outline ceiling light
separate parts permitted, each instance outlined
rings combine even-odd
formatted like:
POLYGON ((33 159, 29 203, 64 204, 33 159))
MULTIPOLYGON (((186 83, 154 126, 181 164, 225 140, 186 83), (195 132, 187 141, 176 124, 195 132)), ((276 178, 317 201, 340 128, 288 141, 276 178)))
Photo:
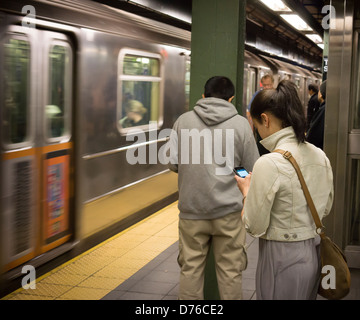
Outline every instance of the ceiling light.
POLYGON ((261 0, 262 4, 263 3, 272 10, 275 11, 280 11, 291 12, 292 10, 288 7, 280 0, 261 0))
POLYGON ((310 31, 312 30, 304 20, 297 15, 295 14, 281 14, 280 16, 285 20, 291 25, 295 28, 300 31, 310 31))
POLYGON ((306 34, 306 36, 316 44, 322 43, 323 41, 321 37, 317 34, 306 34))

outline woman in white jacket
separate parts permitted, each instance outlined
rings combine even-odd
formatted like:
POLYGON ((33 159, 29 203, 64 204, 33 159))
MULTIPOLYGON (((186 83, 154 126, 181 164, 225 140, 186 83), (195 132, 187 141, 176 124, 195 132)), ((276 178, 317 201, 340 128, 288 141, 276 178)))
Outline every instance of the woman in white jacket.
MULTIPOLYGON (((245 178, 236 177, 238 186, 244 197, 243 220, 247 231, 254 237, 259 237, 259 256, 256 277, 256 291, 257 299, 315 299, 319 282, 320 269, 317 243, 319 243, 314 222, 301 187, 298 177, 291 163, 278 153, 269 153, 259 158, 255 164, 252 173, 245 178)), ((255 98, 251 107, 251 115, 254 124, 262 138, 261 143, 265 148, 272 152, 276 149, 280 149, 291 152, 299 165, 321 219, 329 213, 333 200, 333 176, 330 162, 322 150, 305 141, 306 120, 295 84, 289 81, 281 81, 276 89, 261 91, 255 98)))

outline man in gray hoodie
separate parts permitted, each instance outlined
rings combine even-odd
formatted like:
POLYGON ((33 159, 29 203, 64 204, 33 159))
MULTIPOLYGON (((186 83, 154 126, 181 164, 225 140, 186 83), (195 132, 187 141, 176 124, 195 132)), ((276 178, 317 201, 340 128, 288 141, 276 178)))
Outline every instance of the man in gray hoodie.
POLYGON ((232 169, 236 166, 243 166, 250 172, 259 155, 253 133, 246 118, 240 116, 231 102, 234 96, 234 86, 228 78, 220 76, 211 77, 206 83, 203 99, 198 100, 194 109, 180 116, 174 124, 169 143, 172 151, 169 168, 178 174, 179 202, 179 255, 178 260, 181 270, 180 278, 179 299, 203 299, 204 270, 210 242, 213 246, 220 299, 242 299, 242 288, 241 284, 242 272, 246 267, 247 259, 244 247, 246 233, 241 219, 242 197, 238 190, 232 169))

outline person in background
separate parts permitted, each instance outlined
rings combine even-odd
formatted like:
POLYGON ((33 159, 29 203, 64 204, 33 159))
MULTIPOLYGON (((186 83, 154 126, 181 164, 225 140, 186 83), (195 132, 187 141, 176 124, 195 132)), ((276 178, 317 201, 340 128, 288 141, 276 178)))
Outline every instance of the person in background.
POLYGON ((204 300, 204 273, 207 256, 212 243, 220 299, 229 300, 237 300, 242 299, 242 271, 247 267, 247 258, 245 250, 245 239, 246 233, 241 219, 242 201, 236 186, 233 182, 232 172, 233 166, 244 166, 250 171, 259 156, 253 133, 247 120, 238 114, 237 110, 231 102, 235 91, 233 83, 227 77, 216 76, 209 79, 205 84, 203 98, 198 100, 193 110, 185 113, 178 118, 173 127, 169 143, 176 152, 170 159, 169 168, 178 174, 179 204, 179 252, 178 261, 181 268, 178 299, 183 300, 204 300), (217 158, 223 155, 223 151, 230 164, 220 163, 217 158), (196 134, 200 142, 197 148, 193 148, 194 141, 196 134), (182 134, 190 131, 194 134, 192 139, 186 137, 182 134), (200 161, 192 161, 195 157, 200 161), (208 133, 206 137, 199 136, 208 133))
POLYGON ((318 93, 319 89, 317 85, 315 84, 309 84, 308 87, 308 91, 310 98, 308 102, 307 113, 307 130, 309 129, 310 125, 313 115, 317 112, 320 107, 320 103, 318 99, 318 93))
POLYGON ((318 99, 320 103, 320 106, 316 113, 314 114, 310 123, 309 129, 306 136, 306 140, 310 143, 314 144, 317 148, 323 149, 324 145, 325 116, 326 96, 326 85, 327 81, 325 80, 321 85, 318 94, 318 99))
POLYGON ((316 227, 302 190, 300 182, 295 170, 291 163, 280 154, 272 151, 279 149, 290 152, 298 164, 308 187, 316 208, 321 219, 328 214, 332 206, 334 193, 332 168, 329 160, 323 151, 311 144, 305 141, 306 120, 295 83, 285 80, 280 82, 276 90, 264 90, 255 97, 251 107, 251 115, 255 126, 263 139, 261 143, 272 152, 259 158, 254 165, 253 172, 244 178, 234 176, 244 199, 243 220, 246 229, 253 237, 259 237, 259 255, 256 276, 256 294, 258 300, 289 300, 294 299, 299 300, 316 299, 320 277, 319 244, 320 240, 316 233, 316 227))

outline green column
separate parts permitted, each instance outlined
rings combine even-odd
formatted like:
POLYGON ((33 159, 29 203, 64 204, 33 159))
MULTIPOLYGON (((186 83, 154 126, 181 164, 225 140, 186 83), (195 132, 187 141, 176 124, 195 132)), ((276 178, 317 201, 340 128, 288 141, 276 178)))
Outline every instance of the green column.
POLYGON ((323 41, 324 45, 323 56, 322 68, 323 74, 322 81, 324 81, 327 79, 328 69, 328 65, 329 47, 329 32, 328 30, 324 30, 323 41))
POLYGON ((239 112, 241 112, 243 85, 244 59, 245 36, 246 16, 246 0, 193 0, 192 7, 191 58, 190 95, 190 109, 194 106, 197 100, 201 98, 206 80, 212 76, 219 75, 226 76, 232 80, 235 86, 235 98, 233 102, 239 112))
MULTIPOLYGON (((217 75, 225 76, 231 79, 235 87, 235 96, 233 103, 241 115, 242 106, 244 66, 245 33, 246 19, 246 1, 238 0, 192 0, 192 7, 191 61, 190 96, 190 108, 193 108, 197 100, 200 99, 204 89, 205 82, 211 77, 217 75)), ((208 300, 219 299, 216 277, 213 252, 211 248, 207 261, 205 272, 204 297, 208 300)))

